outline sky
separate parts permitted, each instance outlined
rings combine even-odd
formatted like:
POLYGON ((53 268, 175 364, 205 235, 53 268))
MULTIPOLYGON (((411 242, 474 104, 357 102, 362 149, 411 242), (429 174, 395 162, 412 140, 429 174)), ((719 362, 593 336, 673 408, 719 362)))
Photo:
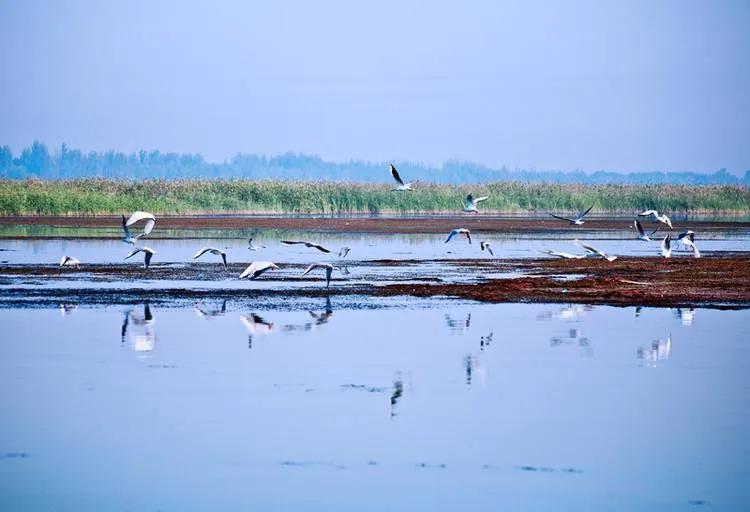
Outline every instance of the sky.
POLYGON ((738 174, 750 169, 750 1, 648 0, 608 1, 325 1, 164 1, 0 0, 0 141, 17 152, 37 139, 53 147, 63 143, 86 150, 160 150, 203 154, 210 161, 224 161, 239 152, 273 154, 290 151, 317 154, 328 160, 416 161, 432 165, 454 158, 509 168, 712 172, 722 167, 738 174))

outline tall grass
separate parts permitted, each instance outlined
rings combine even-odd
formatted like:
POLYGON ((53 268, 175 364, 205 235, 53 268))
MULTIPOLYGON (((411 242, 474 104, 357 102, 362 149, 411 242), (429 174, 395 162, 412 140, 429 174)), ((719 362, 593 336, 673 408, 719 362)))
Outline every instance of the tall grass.
POLYGON ((489 183, 470 187, 422 184, 414 192, 391 192, 391 185, 381 185, 328 182, 255 181, 241 180, 157 180, 133 181, 93 179, 67 181, 0 180, 0 215, 79 215, 114 214, 143 209, 158 214, 225 213, 257 212, 262 213, 384 213, 455 212, 461 209, 462 200, 469 192, 490 197, 480 205, 484 212, 514 212, 537 211, 578 212, 593 204, 595 211, 613 213, 652 208, 673 213, 717 212, 747 215, 750 211, 750 189, 736 186, 630 185, 577 185, 507 182, 489 183))

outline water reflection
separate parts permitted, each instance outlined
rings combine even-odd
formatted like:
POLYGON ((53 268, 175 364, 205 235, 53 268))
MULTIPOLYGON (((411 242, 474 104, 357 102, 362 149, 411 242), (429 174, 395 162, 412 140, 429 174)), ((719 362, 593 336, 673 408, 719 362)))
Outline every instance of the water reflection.
POLYGON ((546 311, 542 312, 537 315, 537 320, 546 320, 554 318, 561 320, 577 320, 579 319, 589 312, 593 311, 596 307, 589 305, 570 304, 560 309, 552 311, 546 311))
POLYGON ((140 353, 145 356, 154 350, 155 346, 156 338, 154 327, 155 321, 149 303, 147 302, 143 304, 143 312, 141 314, 134 309, 129 309, 125 311, 121 330, 121 342, 123 345, 129 336, 134 351, 140 353))
POLYGON ((486 369, 481 363, 481 361, 479 357, 470 354, 465 356, 463 361, 464 365, 465 381, 467 386, 471 387, 477 377, 482 385, 486 383, 486 369))
POLYGON ((465 319, 463 320, 454 319, 451 315, 445 313, 445 320, 448 327, 452 334, 465 334, 469 328, 471 323, 471 313, 468 313, 465 319))
POLYGON ((319 313, 308 309, 308 313, 313 320, 308 322, 293 324, 284 324, 281 331, 288 332, 300 332, 298 331, 306 332, 311 330, 315 327, 318 327, 327 324, 333 315, 333 310, 331 304, 330 297, 326 297, 325 309, 319 313))
POLYGON ((209 307, 204 304, 194 304, 194 310, 197 315, 198 316, 205 319, 210 319, 215 317, 222 316, 226 313, 227 309, 227 301, 228 300, 224 299, 219 307, 209 307))
POLYGON ((254 313, 242 315, 241 314, 240 319, 243 324, 248 329, 248 349, 252 349, 253 337, 256 336, 266 336, 272 333, 273 323, 268 322, 258 315, 254 313))
POLYGON ((403 394, 403 382, 400 373, 397 373, 396 378, 394 381, 393 386, 394 388, 390 398, 390 417, 393 418, 397 415, 396 410, 396 406, 399 400, 403 394))
POLYGON ((677 308, 674 312, 676 318, 679 319, 684 326, 691 326, 693 323, 695 315, 695 311, 694 308, 677 308))
POLYGON ((647 366, 655 367, 659 361, 665 361, 669 359, 671 351, 671 334, 669 334, 665 340, 658 339, 653 341, 650 347, 638 347, 636 353, 637 359, 644 361, 647 366))
POLYGON ((480 338, 480 351, 483 351, 485 347, 489 347, 491 345, 494 333, 492 330, 489 334, 480 338))
POLYGON ((62 316, 67 316, 71 314, 78 309, 79 305, 74 303, 61 303, 59 306, 60 312, 62 316))

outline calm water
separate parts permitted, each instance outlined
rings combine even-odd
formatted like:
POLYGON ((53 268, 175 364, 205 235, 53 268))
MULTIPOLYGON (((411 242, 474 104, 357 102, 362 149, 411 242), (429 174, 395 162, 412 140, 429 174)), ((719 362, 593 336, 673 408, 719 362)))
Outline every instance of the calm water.
POLYGON ((354 298, 311 299, 299 304, 203 302, 170 307, 143 305, 62 306, 52 309, 0 309, 0 510, 541 510, 743 510, 750 501, 750 373, 750 311, 676 310, 518 304, 486 305, 452 301, 354 298))

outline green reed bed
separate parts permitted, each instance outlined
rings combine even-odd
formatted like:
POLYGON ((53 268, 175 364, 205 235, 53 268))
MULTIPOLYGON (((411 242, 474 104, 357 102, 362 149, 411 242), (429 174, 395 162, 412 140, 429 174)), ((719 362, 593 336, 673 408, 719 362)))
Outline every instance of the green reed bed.
POLYGON ((484 212, 514 212, 541 211, 576 212, 595 204, 594 212, 617 213, 652 208, 674 213, 712 212, 745 215, 750 214, 750 189, 738 186, 626 185, 573 185, 538 183, 502 182, 463 186, 419 184, 414 192, 392 192, 390 184, 377 185, 330 182, 253 181, 245 180, 157 180, 137 181, 85 179, 69 181, 0 180, 0 215, 80 215, 113 214, 144 209, 158 214, 237 213, 378 213, 457 212, 466 194, 487 195, 490 199, 480 205, 484 212))

